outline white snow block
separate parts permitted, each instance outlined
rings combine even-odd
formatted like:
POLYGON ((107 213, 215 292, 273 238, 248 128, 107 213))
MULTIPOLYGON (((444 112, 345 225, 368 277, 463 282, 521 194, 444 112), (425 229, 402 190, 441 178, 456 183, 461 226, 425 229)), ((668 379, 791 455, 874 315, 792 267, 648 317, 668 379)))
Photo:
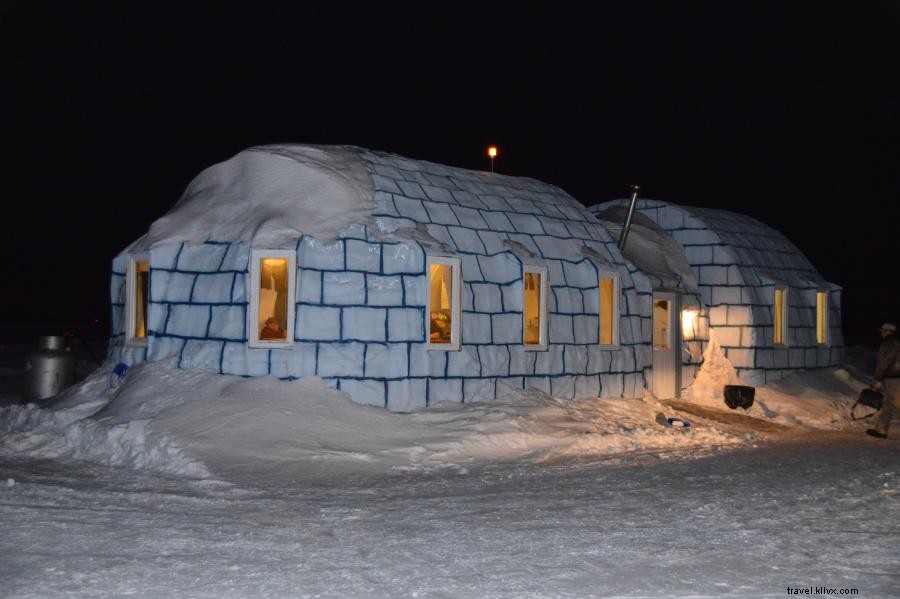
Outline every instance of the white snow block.
POLYGON ((338 340, 340 336, 341 318, 341 312, 339 308, 302 305, 297 309, 296 338, 304 340, 338 340))
POLYGON ((727 274, 727 283, 730 285, 744 285, 744 279, 740 268, 736 266, 729 266, 727 274))
POLYGON ((429 218, 425 221, 417 221, 420 222, 430 222, 443 225, 459 225, 459 222, 450 205, 442 203, 430 201, 422 201, 429 218))
POLYGON ((533 238, 539 249, 541 257, 558 260, 563 259, 567 260, 578 255, 578 249, 583 242, 579 240, 568 240, 542 235, 535 235, 533 238))
POLYGON ((551 390, 551 394, 553 397, 565 399, 573 399, 575 396, 575 376, 562 376, 560 377, 550 377, 551 390))
POLYGON ((463 398, 462 383, 462 379, 441 379, 431 378, 428 382, 428 405, 433 406, 443 401, 462 402, 463 398))
POLYGON ((383 276, 367 274, 366 279, 367 295, 366 299, 369 306, 399 306, 403 304, 403 282, 401 276, 383 276))
POLYGON ((223 339, 238 341, 242 341, 246 340, 246 314, 245 307, 241 305, 228 305, 226 306, 212 306, 211 311, 210 336, 223 339))
POLYGON ((245 244, 229 244, 221 265, 220 270, 224 270, 239 271, 243 272, 248 270, 250 251, 249 246, 245 244))
POLYGON ((547 351, 537 352, 536 361, 534 369, 536 375, 555 375, 564 373, 563 350, 563 346, 559 345, 551 345, 547 351))
POLYGON ((749 326, 753 324, 752 319, 752 312, 749 306, 727 306, 727 324, 731 326, 749 326))
POLYGON ((719 327, 728 324, 728 306, 717 306, 709 308, 708 313, 709 321, 711 326, 719 327))
MULTIPOLYGON (((463 343, 472 344, 478 344, 491 343, 491 316, 487 314, 468 312, 464 314, 462 322, 462 339, 463 343)), ((424 333, 420 331, 417 341, 423 339, 424 333)))
POLYGON ((317 304, 322 302, 322 280, 325 273, 315 270, 301 269, 299 272, 298 295, 298 301, 305 303, 315 303, 317 304))
POLYGON ((597 317, 589 315, 576 315, 574 318, 574 335, 576 344, 598 344, 599 324, 597 317))
POLYGON ((540 222, 536 216, 530 214, 516 213, 506 214, 510 221, 517 232, 532 235, 540 235, 544 233, 544 230, 540 222))
POLYGON ((382 247, 384 274, 423 274, 425 265, 424 258, 424 254, 420 246, 406 243, 389 244, 385 243, 382 247))
POLYGON ((342 309, 342 339, 366 341, 386 341, 387 331, 386 321, 387 315, 386 309, 382 308, 348 307, 342 309))
POLYGON ((548 328, 549 344, 557 344, 574 343, 573 317, 565 314, 555 313, 551 315, 548 328))
POLYGON ((223 342, 215 341, 197 340, 191 339, 186 342, 181 353, 181 360, 179 366, 183 368, 190 368, 218 373, 226 368, 226 364, 222 360, 223 342))
POLYGON ((767 349, 757 349, 755 352, 755 364, 759 367, 765 369, 770 369, 774 367, 774 354, 773 350, 767 349))
POLYGON ((596 270, 589 260, 584 259, 575 264, 567 262, 563 264, 564 273, 567 283, 573 287, 592 288, 598 286, 598 274, 596 270))
POLYGON ((465 377, 478 376, 482 366, 479 361, 478 348, 471 346, 463 346, 460 351, 453 351, 447 352, 447 366, 446 370, 447 376, 456 377, 465 377))
POLYGON ((616 398, 623 397, 624 389, 624 378, 622 374, 612 373, 608 374, 600 374, 601 384, 601 397, 606 398, 616 398))
POLYGON ((377 344, 373 343, 366 346, 365 357, 364 376, 372 378, 399 378, 408 376, 408 348, 406 344, 377 344))
POLYGON ((341 379, 340 384, 340 389, 349 395, 353 401, 359 404, 380 407, 386 407, 386 386, 383 381, 363 380, 345 379, 341 379))
MULTIPOLYGON (((244 343, 225 342, 222 354, 222 373, 240 376, 262 376, 269 373, 269 365, 270 351, 276 350, 255 349, 250 351, 244 343)), ((187 345, 184 352, 187 353, 187 345)))
POLYGON ((725 246, 719 245, 715 245, 713 248, 713 262, 716 264, 723 264, 725 265, 734 264, 736 260, 725 246))
POLYGON ((521 278, 521 268, 518 261, 511 254, 505 253, 492 256, 478 256, 477 258, 480 269, 485 281, 502 284, 510 283, 521 278))
MULTIPOLYGON (((422 188, 429 199, 436 202, 449 203, 456 202, 448 189, 453 184, 448 180, 445 181, 441 182, 441 186, 437 186, 429 184, 422 184, 422 188)), ((427 175, 430 179, 434 177, 434 175, 427 175)))
MULTIPOLYGON (((521 283, 518 282, 510 285, 499 286, 502 296, 502 304, 505 310, 522 312, 522 288, 521 283)), ((547 294, 548 301, 552 296, 552 292, 547 294)), ((550 308, 551 312, 554 308, 550 308)))
MULTIPOLYGON (((476 360, 480 361, 480 376, 484 377, 501 376, 505 376, 509 375, 510 359, 509 352, 507 348, 503 346, 488 346, 484 345, 478 347, 476 360)), ((471 376, 478 371, 477 368, 465 374, 471 376)))
POLYGON ((171 305, 169 308, 169 315, 165 333, 184 337, 205 338, 207 335, 207 331, 210 319, 210 307, 206 306, 182 305, 171 305))
MULTIPOLYGON (((168 283, 171 275, 168 271, 150 269, 150 298, 151 302, 160 302, 166 300, 168 283)), ((113 300, 124 301, 124 293, 125 277, 113 276, 113 283, 115 291, 111 292, 113 300)))
POLYGON ((737 348, 742 346, 741 341, 741 329, 738 327, 727 327, 723 326, 716 329, 717 339, 719 343, 722 347, 737 348))
POLYGON ((381 267, 381 245, 354 239, 348 239, 344 241, 347 251, 347 269, 352 270, 376 273, 380 271, 381 267))
POLYGON ((597 346, 587 346, 588 362, 586 368, 587 374, 593 374, 608 373, 611 369, 612 351, 603 349, 597 346))
POLYGON ((512 232, 516 232, 515 228, 507 217, 507 215, 501 212, 483 212, 482 215, 487 224, 489 229, 493 231, 512 232))
POLYGON ((741 287, 712 287, 712 299, 711 303, 714 305, 721 305, 725 304, 736 305, 741 303, 741 287))
MULTIPOLYGON (((151 271, 155 269, 159 269, 176 270, 178 255, 183 244, 167 244, 152 248, 150 252, 150 259, 151 271)), ((125 268, 124 255, 120 257, 123 259, 121 268, 123 273, 125 268)))
MULTIPOLYGON (((478 312, 485 312, 489 313, 500 312, 503 310, 503 306, 501 290, 500 286, 492 283, 472 283, 470 287, 474 295, 474 310, 478 312)), ((519 287, 521 290, 521 285, 514 285, 510 287, 519 287)))
POLYGON ((556 312, 566 314, 579 313, 583 311, 582 298, 580 290, 567 287, 557 287, 550 290, 555 299, 556 312))
POLYGON ((656 211, 656 221, 661 228, 668 230, 684 228, 684 213, 682 209, 671 206, 661 206, 656 211))
MULTIPOLYGON (((389 308, 387 312, 388 316, 388 332, 389 336, 388 341, 392 342, 413 341, 424 341, 425 335, 422 309, 416 308, 389 308)), ((472 317, 467 314, 467 318, 472 317)))
POLYGON ((700 284, 716 286, 728 284, 728 268, 724 266, 702 266, 699 270, 699 277, 698 281, 700 284))
POLYGON ((345 269, 344 258, 344 241, 339 240, 326 246, 313 237, 305 236, 299 245, 298 256, 298 267, 330 271, 341 271, 345 269))
POLYGON ((704 265, 713 263, 713 246, 689 246, 684 249, 685 257, 690 265, 704 265))
POLYGON ((271 355, 271 375, 280 378, 301 378, 307 376, 314 376, 316 372, 316 343, 295 343, 290 349, 280 350, 272 350, 271 355))
POLYGON ((632 374, 625 374, 623 381, 623 396, 627 398, 641 398, 643 394, 642 392, 643 388, 643 376, 639 373, 634 373, 632 374))
POLYGON ((587 372, 588 355, 586 346, 581 346, 572 345, 564 347, 564 372, 574 374, 583 374, 587 372))
POLYGON ((518 344, 522 343, 522 318, 521 314, 511 313, 506 314, 495 314, 491 316, 492 332, 492 339, 494 344, 518 344))
POLYGON ((522 345, 512 345, 508 347, 509 355, 509 375, 533 375, 535 366, 536 356, 539 352, 529 351, 525 351, 522 345))
POLYGON ((525 377, 524 385, 526 389, 533 388, 550 395, 552 391, 551 386, 551 380, 549 376, 536 376, 534 377, 525 377))
POLYGON ((247 294, 248 274, 235 273, 235 277, 231 299, 232 303, 249 303, 247 294))
POLYGON ((524 377, 506 377, 496 379, 496 398, 500 398, 519 391, 526 388, 525 379, 524 377))
POLYGON ((387 406, 389 410, 399 412, 409 412, 426 406, 426 383, 425 379, 403 379, 397 380, 387 381, 387 406))
POLYGON ((406 275, 402 275, 402 282, 404 289, 404 300, 403 305, 407 306, 424 307, 426 300, 426 280, 425 276, 406 275))
POLYGON ((466 379, 463 386, 464 402, 468 403, 480 401, 490 401, 496 398, 496 383, 495 379, 466 379))
POLYGON ((541 221, 544 231, 547 235, 564 238, 572 237, 562 221, 551 218, 543 218, 541 221))
POLYGON ((325 304, 334 305, 365 305, 366 286, 364 273, 351 272, 326 272, 323 276, 323 298, 325 304))
POLYGON ((379 174, 373 173, 372 175, 374 190, 392 194, 401 194, 402 192, 392 179, 379 174))
POLYGON ((118 361, 124 363, 130 367, 145 361, 147 352, 147 348, 130 346, 120 346, 118 353, 119 356, 118 361))
POLYGON ((183 271, 202 272, 211 273, 219 270, 228 249, 228 244, 209 244, 197 245, 185 244, 178 258, 177 269, 183 271))
POLYGON ((197 276, 192 295, 191 301, 198 303, 206 303, 225 304, 230 303, 231 299, 232 289, 235 273, 220 273, 216 274, 201 274, 197 276))
POLYGON ((320 343, 318 349, 317 370, 316 374, 321 377, 360 377, 364 375, 363 371, 365 344, 353 342, 345 343, 320 343))
POLYGON ((447 366, 447 351, 426 350, 426 346, 423 342, 422 344, 410 344, 409 359, 410 376, 444 376, 447 366))
POLYGON ((467 252, 486 253, 483 243, 475 230, 462 227, 449 226, 448 231, 457 248, 467 252))
POLYGON ((503 243, 506 239, 506 237, 498 232, 487 230, 479 230, 477 233, 484 247, 487 254, 496 254, 509 250, 503 243))
POLYGON ((171 273, 164 289, 164 294, 163 301, 170 302, 190 302, 191 295, 196 275, 192 274, 178 273, 171 273))
POLYGON ((753 368, 756 366, 754 362, 754 351, 750 349, 725 348, 726 356, 735 368, 753 368))
POLYGON ((789 351, 789 366, 792 368, 802 368, 805 366, 804 357, 805 353, 803 349, 797 348, 791 348, 789 351))
POLYGON ((180 355, 180 353, 185 343, 184 339, 172 337, 154 337, 148 345, 147 359, 153 361, 157 361, 180 355))
POLYGON ((575 376, 575 398, 594 398, 599 396, 600 392, 600 382, 599 375, 575 376))
POLYGON ((412 198, 401 196, 394 196, 394 205, 400 216, 422 223, 429 223, 430 219, 420 198, 412 198))
POLYGON ((163 334, 163 329, 168 308, 167 304, 154 303, 150 303, 148 313, 147 326, 151 336, 159 335, 163 334))

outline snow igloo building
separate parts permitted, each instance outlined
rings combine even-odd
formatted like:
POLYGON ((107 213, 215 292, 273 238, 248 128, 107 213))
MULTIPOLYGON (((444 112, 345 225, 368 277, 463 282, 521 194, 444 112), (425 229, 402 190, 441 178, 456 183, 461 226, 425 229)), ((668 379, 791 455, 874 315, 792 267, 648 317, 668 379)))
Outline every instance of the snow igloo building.
MULTIPOLYGON (((623 255, 616 246, 616 219, 597 216, 559 188, 536 180, 460 169, 349 146, 275 145, 251 148, 198 174, 175 206, 114 260, 111 287, 113 328, 109 356, 111 363, 174 360, 179 367, 237 376, 319 377, 357 402, 405 411, 445 401, 463 402, 490 399, 533 386, 556 397, 639 397, 646 386, 659 398, 673 398, 693 380, 706 338, 703 322, 738 335, 734 344, 721 339, 740 373, 757 377, 835 361, 835 352, 806 344, 810 311, 784 303, 784 336, 797 344, 788 349, 764 346, 772 319, 759 270, 733 252, 737 237, 725 237, 725 222, 715 229, 678 207, 644 201, 623 255), (726 278, 712 283, 695 236, 709 241, 710 263, 726 278), (685 327, 683 318, 700 315, 685 327)), ((767 269, 796 289, 824 288, 817 277, 799 286, 801 266, 767 269)), ((736 219, 731 226, 750 225, 770 238, 785 241, 754 221, 736 219)), ((829 341, 836 350, 840 330, 831 326, 829 341)), ((832 315, 838 307, 836 290, 828 291, 832 315)), ((803 277, 816 277, 814 269, 803 262, 803 277)))
MULTIPOLYGON (((641 198, 636 204, 633 221, 637 226, 663 231, 678 243, 694 275, 702 312, 696 322, 699 339, 713 335, 741 379, 752 385, 761 385, 783 378, 800 370, 836 366, 843 361, 843 341, 841 331, 841 287, 825 280, 795 245, 774 229, 748 216, 722 210, 690 207, 641 198)), ((599 217, 621 224, 625 211, 624 200, 591 206, 590 210, 599 217)), ((684 327, 696 326, 686 317, 684 327)))

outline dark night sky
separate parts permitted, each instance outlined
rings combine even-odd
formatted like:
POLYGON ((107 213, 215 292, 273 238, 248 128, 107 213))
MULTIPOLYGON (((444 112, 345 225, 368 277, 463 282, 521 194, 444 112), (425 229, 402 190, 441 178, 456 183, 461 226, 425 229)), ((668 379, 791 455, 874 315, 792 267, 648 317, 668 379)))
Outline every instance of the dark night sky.
POLYGON ((4 310, 0 314, 1 337, 84 328, 96 317, 107 328, 109 261, 174 203, 195 173, 252 145, 283 142, 352 144, 467 168, 488 169, 484 149, 491 141, 500 147, 497 171, 552 181, 587 205, 624 196, 630 183, 641 183, 644 197, 745 212, 778 229, 796 243, 828 280, 844 286, 844 324, 849 343, 871 341, 882 320, 900 320, 893 279, 897 276, 897 222, 900 199, 900 2, 807 3, 767 2, 677 2, 596 4, 596 15, 561 6, 540 11, 455 4, 403 10, 360 10, 350 5, 246 8, 228 11, 219 3, 192 9, 128 3, 59 9, 29 2, 0 3, 0 48, 3 58, 3 168, 5 215, 2 220, 4 310))

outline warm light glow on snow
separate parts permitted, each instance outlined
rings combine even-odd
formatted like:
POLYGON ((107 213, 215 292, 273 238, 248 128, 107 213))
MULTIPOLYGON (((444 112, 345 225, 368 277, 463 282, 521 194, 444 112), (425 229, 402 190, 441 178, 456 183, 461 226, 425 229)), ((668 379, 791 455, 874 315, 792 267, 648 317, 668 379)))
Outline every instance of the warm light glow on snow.
POLYGON ((694 309, 686 309, 682 311, 682 331, 684 340, 695 340, 697 329, 697 319, 699 315, 698 311, 694 309))

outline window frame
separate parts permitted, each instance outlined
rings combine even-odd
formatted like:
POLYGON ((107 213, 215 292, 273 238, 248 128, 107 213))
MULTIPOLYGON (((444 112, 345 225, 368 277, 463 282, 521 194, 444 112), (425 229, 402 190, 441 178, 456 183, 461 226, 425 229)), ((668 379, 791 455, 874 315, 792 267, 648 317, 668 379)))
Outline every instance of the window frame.
POLYGON ((252 349, 292 349, 295 342, 295 327, 297 287, 297 258, 295 250, 264 249, 251 249, 250 266, 248 275, 249 307, 246 320, 248 347, 252 349), (267 258, 282 259, 288 259, 288 283, 286 340, 282 341, 263 340, 259 338, 258 319, 260 292, 260 261, 267 258))
POLYGON ((789 290, 789 286, 784 284, 778 284, 774 286, 773 295, 772 313, 773 319, 773 346, 776 348, 784 348, 789 347, 789 315, 790 303, 789 299, 790 295, 789 290), (777 320, 777 291, 782 291, 783 304, 781 308, 782 320, 780 324, 781 334, 781 343, 777 342, 777 334, 779 327, 777 320))
POLYGON ((598 302, 597 306, 598 310, 598 346, 602 349, 617 349, 621 348, 620 333, 621 308, 620 301, 621 290, 620 283, 620 275, 617 271, 600 269, 598 271, 598 302), (612 344, 602 344, 602 298, 601 281, 605 278, 609 278, 613 280, 613 291, 612 344))
POLYGON ((461 317, 462 313, 461 300, 462 283, 461 268, 461 261, 460 257, 426 256, 424 283, 426 287, 426 304, 424 310, 424 323, 426 350, 445 351, 459 351, 461 347, 461 317), (431 287, 431 268, 434 264, 452 267, 451 276, 451 343, 431 343, 430 338, 431 287))
POLYGON ((147 347, 149 342, 149 312, 151 301, 150 291, 151 269, 149 253, 129 254, 126 266, 125 326, 125 343, 130 346, 137 347, 147 347), (142 338, 135 336, 137 300, 136 296, 137 278, 137 266, 138 262, 146 262, 148 267, 147 286, 147 302, 144 317, 147 334, 142 338))
POLYGON ((547 351, 549 346, 548 341, 549 310, 547 302, 549 287, 549 270, 547 266, 531 265, 523 265, 522 272, 522 343, 525 351, 547 351), (540 293, 539 328, 539 342, 535 344, 531 344, 525 343, 525 329, 526 325, 525 318, 525 273, 539 274, 541 283, 540 293))
POLYGON ((829 306, 830 302, 829 295, 829 290, 825 289, 817 289, 815 295, 816 299, 815 303, 816 307, 816 338, 817 346, 822 347, 830 347, 829 315, 829 306), (819 331, 819 298, 821 295, 824 299, 822 310, 823 330, 824 340, 820 341, 818 333, 819 331))

